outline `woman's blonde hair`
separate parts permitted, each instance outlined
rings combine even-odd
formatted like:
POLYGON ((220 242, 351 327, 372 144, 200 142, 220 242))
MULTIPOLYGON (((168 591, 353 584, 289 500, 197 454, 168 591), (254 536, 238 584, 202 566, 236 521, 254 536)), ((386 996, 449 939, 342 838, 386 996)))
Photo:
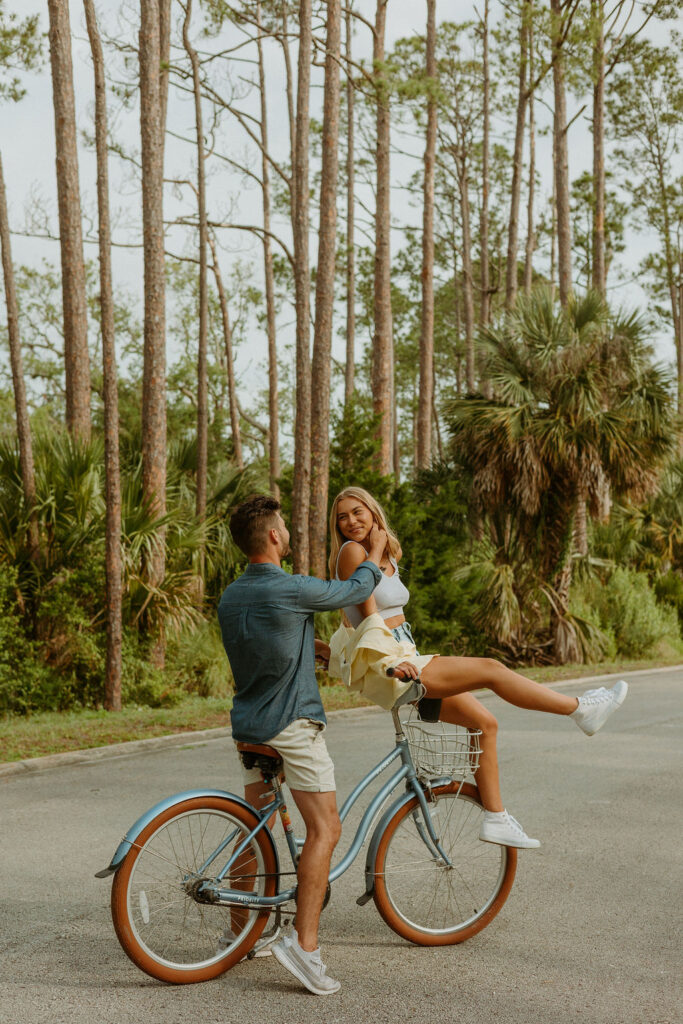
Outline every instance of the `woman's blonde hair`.
POLYGON ((332 504, 330 515, 330 555, 328 563, 330 578, 335 578, 339 551, 347 539, 342 535, 337 523, 338 505, 342 499, 351 498, 358 500, 368 508, 379 528, 385 530, 388 536, 387 547, 390 556, 397 560, 401 557, 401 549, 398 539, 388 524, 385 512, 382 507, 372 496, 369 492, 359 487, 347 487, 336 496, 332 504))

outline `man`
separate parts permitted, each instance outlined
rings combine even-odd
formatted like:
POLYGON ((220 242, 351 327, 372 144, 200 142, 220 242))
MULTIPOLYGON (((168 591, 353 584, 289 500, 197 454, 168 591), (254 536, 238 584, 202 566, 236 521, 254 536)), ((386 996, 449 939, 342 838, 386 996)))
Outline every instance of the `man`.
MULTIPOLYGON (((289 552, 289 534, 281 515, 279 501, 260 494, 239 505, 229 521, 233 539, 250 560, 246 572, 226 588, 219 603, 218 614, 224 646, 235 678, 235 693, 231 715, 234 740, 267 743, 275 748, 283 759, 285 778, 306 826, 306 837, 298 867, 298 886, 295 931, 271 947, 278 961, 315 994, 333 994, 341 984, 327 975, 318 946, 319 919, 326 890, 332 853, 342 831, 337 809, 333 766, 322 735, 326 721, 315 675, 315 656, 329 657, 329 647, 314 638, 314 613, 360 603, 368 599, 381 577, 379 564, 387 542, 386 532, 374 528, 368 557, 346 581, 323 581, 313 577, 287 574, 280 563, 289 552)), ((245 798, 257 807, 264 788, 259 771, 245 771, 245 798)))

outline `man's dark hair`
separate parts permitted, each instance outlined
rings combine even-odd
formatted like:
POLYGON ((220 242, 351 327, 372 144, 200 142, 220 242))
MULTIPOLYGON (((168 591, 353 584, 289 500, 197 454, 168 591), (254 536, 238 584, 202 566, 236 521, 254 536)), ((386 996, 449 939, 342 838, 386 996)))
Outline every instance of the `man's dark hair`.
POLYGON ((230 520, 230 528, 234 541, 249 558, 265 551, 267 532, 278 525, 276 515, 281 509, 280 501, 268 495, 255 495, 239 505, 232 514, 230 520))

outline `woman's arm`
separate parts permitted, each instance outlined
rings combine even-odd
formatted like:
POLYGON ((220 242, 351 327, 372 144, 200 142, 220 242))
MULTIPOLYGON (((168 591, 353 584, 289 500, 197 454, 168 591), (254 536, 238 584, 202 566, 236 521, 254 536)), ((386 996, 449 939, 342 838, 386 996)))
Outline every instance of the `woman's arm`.
MULTIPOLYGON (((338 575, 340 579, 346 580, 363 561, 367 559, 367 553, 361 544, 354 541, 346 544, 341 551, 338 561, 338 575)), ((377 609, 374 597, 370 596, 367 600, 356 606, 363 618, 375 613, 377 609)))

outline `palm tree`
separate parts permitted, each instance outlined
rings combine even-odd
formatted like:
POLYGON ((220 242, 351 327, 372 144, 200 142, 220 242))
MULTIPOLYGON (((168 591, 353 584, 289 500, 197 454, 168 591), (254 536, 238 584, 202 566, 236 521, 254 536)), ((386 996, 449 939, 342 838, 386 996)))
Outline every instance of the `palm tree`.
POLYGON ((492 540, 502 562, 513 538, 523 560, 533 563, 550 603, 554 657, 561 662, 576 659, 581 651, 576 625, 568 614, 569 591, 575 559, 588 554, 588 518, 606 518, 613 497, 642 501, 656 489, 659 470, 676 446, 675 416, 668 376, 654 361, 647 340, 647 324, 641 317, 611 311, 598 293, 571 297, 563 310, 554 303, 549 290, 542 289, 520 298, 510 316, 499 326, 483 331, 481 341, 488 353, 488 375, 496 397, 471 396, 454 400, 447 409, 454 457, 472 473, 474 506, 486 517, 492 540))
POLYGON ((659 482, 657 493, 642 506, 630 505, 617 505, 608 524, 596 531, 595 546, 600 556, 622 564, 629 564, 639 570, 655 576, 669 572, 683 574, 683 459, 676 458, 664 471, 659 482))

